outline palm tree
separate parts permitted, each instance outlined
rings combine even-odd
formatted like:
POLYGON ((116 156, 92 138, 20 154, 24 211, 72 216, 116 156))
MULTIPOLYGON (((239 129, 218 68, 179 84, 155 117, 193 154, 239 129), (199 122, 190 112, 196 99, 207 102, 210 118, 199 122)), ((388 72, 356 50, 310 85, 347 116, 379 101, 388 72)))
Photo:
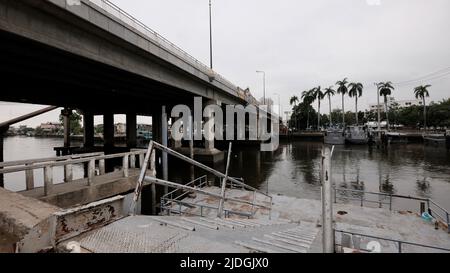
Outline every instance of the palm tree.
POLYGON ((429 93, 428 88, 432 87, 430 86, 432 85, 427 85, 423 86, 420 86, 415 88, 414 91, 415 96, 417 99, 421 98, 423 102, 424 110, 424 127, 425 131, 427 129, 426 112, 426 102, 425 98, 428 97, 429 97, 429 93))
POLYGON ((321 118, 320 113, 321 105, 321 101, 324 97, 324 94, 321 89, 321 86, 318 86, 318 87, 311 90, 311 94, 313 101, 317 100, 318 102, 318 125, 317 129, 319 130, 320 128, 320 120, 321 118))
POLYGON ((390 96, 395 88, 393 87, 392 82, 389 81, 385 83, 382 82, 378 84, 378 87, 380 91, 380 96, 383 96, 384 98, 385 110, 387 122, 387 128, 389 131, 389 120, 388 107, 388 103, 387 96, 390 96))
POLYGON ((363 90, 363 84, 359 83, 350 83, 348 87, 349 87, 349 96, 351 97, 355 97, 356 123, 358 125, 359 125, 358 110, 358 98, 362 96, 363 90))
POLYGON ((302 94, 302 98, 303 102, 308 109, 307 118, 307 128, 309 128, 309 123, 310 111, 309 107, 313 101, 314 100, 312 94, 312 90, 308 90, 310 91, 303 91, 302 94))
POLYGON ((331 100, 331 96, 334 96, 336 92, 331 85, 330 87, 325 89, 324 96, 328 96, 329 104, 329 113, 330 111, 329 117, 329 121, 331 127, 332 124, 332 113, 331 100))
POLYGON ((290 103, 291 107, 292 105, 296 106, 299 101, 299 100, 297 96, 294 96, 290 98, 290 103))
POLYGON ((294 118, 295 127, 298 128, 296 111, 297 111, 297 104, 299 101, 298 97, 296 96, 294 96, 290 98, 290 103, 291 107, 293 104, 294 108, 293 106, 293 113, 294 111, 293 115, 295 119, 294 118))
POLYGON ((345 114, 344 101, 344 97, 348 92, 348 88, 347 86, 348 82, 347 78, 343 79, 345 80, 339 81, 335 84, 338 85, 337 93, 342 95, 342 103, 343 125, 345 128, 345 114))

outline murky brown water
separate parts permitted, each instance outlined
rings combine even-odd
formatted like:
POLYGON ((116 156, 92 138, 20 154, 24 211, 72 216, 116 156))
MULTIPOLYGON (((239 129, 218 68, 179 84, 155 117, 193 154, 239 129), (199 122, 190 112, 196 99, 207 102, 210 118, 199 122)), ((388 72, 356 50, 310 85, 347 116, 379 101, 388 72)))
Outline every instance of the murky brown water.
MULTIPOLYGON (((387 150, 379 150, 365 146, 336 146, 332 162, 333 179, 338 186, 353 189, 378 192, 383 192, 422 197, 430 197, 450 211, 450 151, 443 147, 430 147, 419 144, 391 145, 387 150)), ((233 150, 230 169, 231 176, 244 178, 246 183, 265 191, 273 193, 302 198, 320 198, 320 160, 322 144, 317 142, 295 142, 287 144, 281 144, 279 151, 272 153, 260 152, 255 148, 233 150)), ((53 147, 62 145, 62 139, 46 139, 13 137, 5 139, 5 161, 41 157, 54 156, 53 147)), ((189 177, 189 167, 172 163, 169 167, 170 179, 175 181, 186 180, 182 177, 189 177)), ((7 188, 14 190, 24 189, 25 185, 24 179, 19 174, 6 175, 7 188)), ((214 167, 224 171, 224 164, 220 164, 214 167)), ((78 175, 82 176, 81 166, 78 175)), ((38 179, 37 186, 41 183, 38 179)))

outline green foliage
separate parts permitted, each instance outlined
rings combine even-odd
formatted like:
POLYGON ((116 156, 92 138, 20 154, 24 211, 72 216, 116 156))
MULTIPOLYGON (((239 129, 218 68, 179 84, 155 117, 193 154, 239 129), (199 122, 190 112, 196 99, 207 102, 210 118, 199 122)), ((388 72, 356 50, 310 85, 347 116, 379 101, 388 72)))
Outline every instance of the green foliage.
MULTIPOLYGON (((81 124, 82 118, 82 117, 81 113, 77 110, 76 111, 72 111, 72 113, 70 116, 70 133, 76 135, 81 134, 83 133, 83 129, 81 124)), ((63 127, 64 123, 64 119, 63 115, 60 114, 59 119, 63 127)))

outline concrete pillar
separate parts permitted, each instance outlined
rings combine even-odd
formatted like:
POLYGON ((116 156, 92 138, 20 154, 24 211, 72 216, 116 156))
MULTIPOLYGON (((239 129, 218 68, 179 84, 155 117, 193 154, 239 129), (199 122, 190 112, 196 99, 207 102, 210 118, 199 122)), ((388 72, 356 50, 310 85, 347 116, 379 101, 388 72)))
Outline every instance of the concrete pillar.
MULTIPOLYGON (((178 149, 182 147, 182 141, 180 140, 174 140, 173 138, 173 147, 174 149, 178 149)), ((180 120, 182 118, 178 117, 174 117, 176 118, 172 118, 172 125, 176 122, 180 120)))
POLYGON ((64 147, 66 148, 70 148, 71 145, 70 140, 70 130, 71 132, 70 123, 70 117, 72 112, 73 111, 67 108, 64 108, 61 112, 61 114, 63 117, 64 136, 64 147))
POLYGON ((94 118, 93 114, 88 112, 84 112, 83 115, 84 138, 84 147, 86 148, 90 148, 94 147, 94 118))
POLYGON ((130 148, 136 148, 137 144, 137 117, 136 113, 127 113, 126 116, 126 131, 127 147, 130 148))
MULTIPOLYGON (((208 150, 213 150, 215 147, 215 142, 213 137, 212 139, 208 140, 209 139, 205 139, 205 149, 208 150)), ((210 126, 214 126, 214 117, 208 117, 206 118, 205 118, 204 122, 205 126, 208 121, 210 125, 210 126)), ((217 101, 213 100, 210 100, 206 102, 205 107, 209 106, 207 105, 212 105, 217 104, 217 101)), ((203 128, 206 133, 207 129, 209 131, 212 129, 210 128, 203 128)))
POLYGON ((114 115, 111 113, 105 113, 103 116, 103 125, 104 145, 105 151, 110 151, 114 146, 114 115))

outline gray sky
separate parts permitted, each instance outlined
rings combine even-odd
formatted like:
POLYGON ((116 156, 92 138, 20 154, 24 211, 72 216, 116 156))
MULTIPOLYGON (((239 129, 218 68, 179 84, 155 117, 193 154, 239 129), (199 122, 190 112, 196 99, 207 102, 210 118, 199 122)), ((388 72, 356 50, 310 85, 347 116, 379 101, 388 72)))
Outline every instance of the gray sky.
MULTIPOLYGON (((257 74, 255 70, 264 70, 267 74, 267 96, 278 102, 274 92, 280 93, 283 110, 290 110, 289 98, 294 95, 300 96, 301 91, 320 85, 325 88, 345 77, 364 84, 366 88, 358 109, 366 109, 368 104, 376 102, 376 92, 373 83, 381 81, 403 82, 420 78, 445 68, 450 72, 450 36, 448 32, 450 25, 450 1, 446 0, 241 0, 213 0, 214 67, 217 72, 241 87, 249 87, 256 97, 262 97, 262 76, 257 74)), ((209 45, 208 0, 111 0, 116 4, 177 45, 204 63, 209 65, 209 45)), ((394 96, 398 99, 413 99, 412 88, 421 84, 432 84, 431 100, 437 101, 450 96, 450 74, 439 79, 412 82, 396 86, 394 96)), ((0 104, 0 121, 37 107, 26 106, 18 107, 0 104)), ((57 114, 53 113, 28 122, 34 126, 45 120, 57 120, 57 114)), ((346 110, 354 110, 354 99, 346 98, 346 110)), ((333 108, 340 107, 340 98, 336 96, 332 99, 333 108)))

